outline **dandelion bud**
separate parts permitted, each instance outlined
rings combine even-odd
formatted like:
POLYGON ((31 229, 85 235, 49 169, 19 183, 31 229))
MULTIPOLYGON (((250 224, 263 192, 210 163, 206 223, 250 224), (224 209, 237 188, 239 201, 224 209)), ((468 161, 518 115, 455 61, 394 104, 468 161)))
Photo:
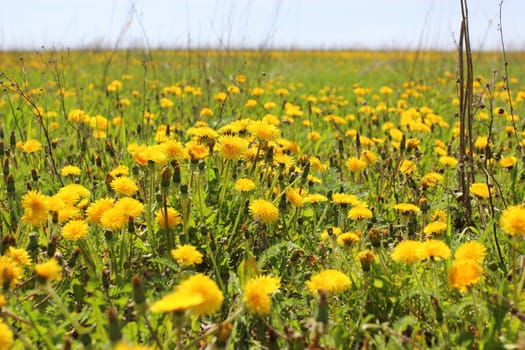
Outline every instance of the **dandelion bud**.
POLYGON ((3 165, 3 172, 4 176, 7 176, 8 175, 10 171, 9 158, 6 158, 3 165))
MULTIPOLYGON (((2 127, 0 127, 0 139, 3 139, 5 135, 4 136, 4 131, 2 127)), ((1 86, 1 81, 0 84, 1 86)))
POLYGON ((342 154, 343 152, 344 154, 344 145, 343 140, 339 139, 341 140, 338 140, 338 152, 342 154))
POLYGON ((161 187, 163 190, 168 188, 169 186, 172 174, 171 170, 170 168, 166 166, 161 171, 161 187))
POLYGON ((406 148, 406 138, 404 134, 403 134, 401 139, 400 146, 400 152, 403 153, 404 153, 404 152, 406 148))
POLYGON ((435 297, 434 296, 430 296, 432 306, 436 314, 436 320, 438 323, 442 323, 443 321, 443 315, 442 310, 439 304, 439 300, 435 297))
POLYGON ((14 178, 12 174, 7 174, 6 179, 6 187, 7 193, 12 195, 16 193, 14 178))
POLYGON ((57 245, 57 235, 54 234, 52 235, 47 247, 47 256, 51 258, 52 257, 53 257, 56 251, 57 245))
POLYGON ((108 319, 108 323, 107 331, 110 339, 112 343, 115 343, 122 339, 122 335, 120 327, 118 320, 118 313, 115 309, 111 308, 107 308, 106 315, 108 319))
POLYGON ((303 169, 302 176, 302 180, 305 181, 308 177, 311 165, 311 163, 309 162, 307 162, 304 167, 303 169))
POLYGON ((134 220, 132 216, 129 216, 128 219, 128 226, 127 224, 128 232, 130 233, 134 233, 135 231, 135 229, 134 220))
POLYGON ((371 265, 375 262, 376 258, 375 254, 371 251, 370 250, 366 250, 361 252, 358 254, 359 261, 360 259, 361 266, 364 272, 368 272, 370 269, 371 265))
POLYGON ((114 157, 115 155, 115 151, 113 145, 112 146, 111 142, 107 141, 105 145, 105 149, 107 153, 108 152, 111 157, 114 157))
POLYGON ((105 178, 105 182, 107 189, 109 193, 114 193, 113 186, 112 188, 111 184, 114 179, 114 178, 111 174, 107 174, 105 178))
POLYGON ((181 195, 188 195, 188 185, 186 184, 182 184, 181 183, 180 188, 181 195))
POLYGON ((111 273, 109 268, 106 268, 102 270, 102 285, 105 290, 108 290, 110 286, 111 282, 111 273))
POLYGON ((228 340, 232 332, 233 328, 232 324, 229 322, 224 322, 220 324, 217 332, 217 336, 215 344, 217 348, 222 349, 226 349, 227 343, 228 345, 228 340))
POLYGON ((68 267, 72 268, 75 266, 76 262, 78 259, 81 253, 81 249, 77 247, 73 252, 71 257, 68 261, 67 264, 68 267))
POLYGON ((52 211, 52 223, 54 224, 58 224, 59 222, 59 216, 58 211, 52 211))
POLYGON ((178 162, 175 159, 172 163, 173 169, 173 175, 172 179, 173 183, 178 184, 180 184, 181 180, 180 166, 178 162))
POLYGON ((107 243, 110 244, 112 243, 114 237, 113 236, 113 232, 110 230, 106 230, 104 233, 104 237, 107 243))
POLYGON ((10 135, 10 145, 11 149, 14 149, 16 146, 16 138, 15 133, 13 130, 10 135))
POLYGON ((3 157, 5 154, 4 144, 2 140, 0 140, 0 157, 3 157))
POLYGON ((319 290, 319 300, 317 312, 315 320, 323 325, 323 329, 324 328, 328 325, 329 318, 328 299, 328 292, 323 290, 319 290))
POLYGON ((133 297, 134 302, 138 305, 143 305, 146 301, 146 296, 143 283, 142 284, 142 279, 140 276, 136 275, 132 277, 133 297))
POLYGON ((36 257, 37 256, 39 247, 37 234, 35 232, 31 232, 29 235, 29 242, 27 246, 27 250, 31 256, 33 261, 35 261, 36 257))
POLYGON ((86 139, 84 138, 82 138, 80 147, 81 153, 83 153, 87 152, 88 148, 86 139))
POLYGON ((95 159, 95 163, 97 167, 101 167, 102 165, 102 160, 100 156, 101 155, 97 155, 95 159))
POLYGON ((38 173, 36 169, 31 169, 30 174, 31 172, 31 177, 34 182, 37 182, 39 178, 38 173))

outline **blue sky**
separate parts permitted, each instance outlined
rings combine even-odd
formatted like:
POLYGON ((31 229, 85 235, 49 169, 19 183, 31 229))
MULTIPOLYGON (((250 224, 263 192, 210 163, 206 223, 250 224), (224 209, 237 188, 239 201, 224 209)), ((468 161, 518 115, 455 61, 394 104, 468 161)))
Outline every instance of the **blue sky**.
MULTIPOLYGON (((17 0, 1 0, 0 23, 0 50, 54 48, 107 47, 127 48, 132 46, 158 48, 185 47, 263 47, 298 48, 439 49, 454 49, 459 32, 460 19, 459 0, 17 0)), ((500 0, 469 0, 471 41, 474 49, 500 49, 500 42, 498 29, 500 0)), ((525 23, 522 19, 525 9, 525 0, 505 0, 502 9, 504 44, 510 49, 525 49, 525 23)))

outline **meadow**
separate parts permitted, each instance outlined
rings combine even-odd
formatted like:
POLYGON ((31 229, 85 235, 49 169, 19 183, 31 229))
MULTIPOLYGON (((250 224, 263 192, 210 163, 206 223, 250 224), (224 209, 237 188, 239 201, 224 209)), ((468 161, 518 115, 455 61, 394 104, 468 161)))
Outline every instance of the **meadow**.
POLYGON ((473 53, 474 79, 468 130, 460 122, 460 82, 456 52, 302 51, 44 51, 0 54, 0 155, 3 174, 0 195, 0 350, 9 349, 452 349, 517 349, 525 347, 525 284, 524 129, 522 118, 525 96, 523 53, 509 53, 506 62, 500 53, 473 53))

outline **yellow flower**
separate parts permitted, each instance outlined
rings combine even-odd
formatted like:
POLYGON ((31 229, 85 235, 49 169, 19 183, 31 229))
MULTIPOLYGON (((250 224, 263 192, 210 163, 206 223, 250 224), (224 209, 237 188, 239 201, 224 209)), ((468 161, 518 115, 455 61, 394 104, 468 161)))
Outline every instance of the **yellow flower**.
POLYGON ((16 263, 21 266, 27 266, 31 265, 32 262, 28 252, 23 248, 16 248, 12 246, 11 245, 5 255, 10 258, 16 263))
POLYGON ((400 167, 399 169, 401 173, 409 175, 413 173, 416 169, 417 168, 415 163, 410 160, 409 160, 406 159, 401 162, 400 167))
POLYGON ((108 125, 108 121, 105 117, 100 115, 96 115, 96 116, 90 118, 89 121, 90 127, 95 130, 101 131, 106 130, 108 125))
POLYGON ((354 220, 369 219, 373 217, 373 212, 369 209, 363 205, 359 205, 359 206, 354 207, 349 210, 347 215, 350 219, 354 220))
POLYGON ((511 235, 518 235, 522 236, 525 235, 525 208, 520 205, 507 207, 503 212, 500 218, 500 225, 503 231, 511 235))
POLYGON ((90 119, 89 118, 84 110, 78 109, 73 109, 75 110, 71 110, 68 114, 68 120, 73 123, 81 123, 86 122, 90 119))
POLYGON ((228 96, 225 92, 218 92, 214 97, 215 100, 221 103, 224 103, 226 100, 228 96))
POLYGON ((61 280, 62 276, 62 268, 59 264, 55 258, 51 258, 46 262, 35 265, 35 272, 37 273, 38 277, 44 280, 48 281, 52 281, 56 280, 57 281, 61 280))
POLYGON ((61 170, 61 174, 62 176, 79 175, 81 174, 81 170, 80 168, 76 166, 69 165, 64 167, 61 170))
POLYGON ((255 184, 252 180, 245 178, 241 178, 236 181, 234 187, 237 191, 244 192, 248 192, 254 189, 256 185, 255 184))
POLYGON ((293 206, 297 207, 301 207, 304 205, 305 201, 303 196, 300 191, 293 188, 288 188, 286 191, 286 198, 293 206))
POLYGON ((273 223, 277 221, 279 216, 279 211, 277 207, 272 203, 268 201, 262 199, 258 199, 252 201, 249 206, 250 213, 254 219, 261 222, 265 224, 269 224, 273 223))
POLYGON ((391 255, 393 260, 408 263, 415 263, 421 261, 422 257, 421 252, 421 247, 422 243, 418 241, 410 240, 406 240, 397 244, 392 254, 391 255))
POLYGON ((457 249, 454 256, 456 260, 461 260, 463 259, 472 260, 480 264, 482 263, 486 255, 486 247, 481 243, 477 241, 470 241, 460 245, 457 249))
POLYGON ((161 98, 160 100, 160 104, 161 108, 162 108, 166 109, 174 106, 174 102, 167 98, 161 98))
POLYGON ((33 153, 38 151, 42 149, 42 146, 39 140, 30 139, 25 142, 23 142, 20 146, 21 150, 26 153, 33 153))
POLYGON ((205 107, 206 108, 201 109, 200 114, 201 117, 210 117, 214 115, 214 111, 209 108, 205 107))
POLYGON ((359 241, 360 240, 360 236, 359 232, 345 232, 347 233, 340 234, 337 238, 337 243, 341 246, 350 246, 354 243, 359 241))
POLYGON ((78 184, 68 184, 59 189, 59 190, 55 196, 60 199, 66 204, 73 205, 81 199, 84 198, 88 198, 90 195, 90 191, 82 185, 78 184))
POLYGON ((124 197, 120 199, 115 203, 115 208, 119 209, 129 217, 136 217, 141 216, 145 209, 143 203, 133 198, 129 197, 124 197))
POLYGON ((13 334, 9 326, 0 318, 0 350, 6 350, 10 349, 14 342, 13 338, 13 334))
POLYGON ((67 240, 72 240, 74 241, 82 238, 86 236, 88 231, 88 223, 83 220, 71 220, 63 226, 62 231, 62 236, 67 240))
POLYGON ((29 222, 32 226, 37 227, 41 226, 47 222, 48 218, 48 214, 49 204, 48 205, 49 198, 35 190, 27 192, 23 197, 22 195, 21 204, 24 209, 24 213, 21 219, 22 222, 29 222))
POLYGON ((246 139, 236 136, 223 136, 218 139, 218 150, 222 158, 228 160, 236 160, 242 158, 248 149, 249 143, 246 139))
POLYGON ((121 176, 123 177, 118 177, 111 181, 111 184, 110 182, 111 187, 116 193, 125 195, 130 196, 134 194, 138 191, 138 187, 134 180, 126 176, 121 176))
POLYGON ((328 198, 326 196, 319 194, 308 194, 308 195, 304 197, 304 202, 307 203, 317 203, 324 202, 328 201, 328 198))
POLYGON ((330 237, 334 237, 333 236, 337 237, 342 234, 342 230, 339 227, 333 226, 323 230, 320 237, 324 240, 330 237))
POLYGON ((452 265, 448 272, 449 276, 449 283, 452 287, 457 289, 461 292, 466 292, 468 287, 478 283, 481 277, 483 270, 479 264, 473 260, 465 259, 455 260, 452 265))
POLYGON ((267 123, 263 121, 253 121, 248 127, 249 133, 254 136, 263 140, 270 141, 276 138, 280 134, 280 130, 274 125, 267 123))
POLYGON ((424 175, 421 179, 421 184, 422 184, 424 188, 431 188, 435 186, 443 180, 443 175, 440 174, 435 172, 431 172, 424 175))
POLYGON ((312 292, 325 291, 329 293, 338 293, 343 292, 348 289, 351 285, 351 281, 349 277, 342 272, 333 269, 329 269, 321 272, 317 274, 312 276, 306 283, 307 288, 312 292))
POLYGON ((224 299, 224 295, 220 290, 215 282, 208 276, 199 273, 190 277, 186 280, 182 282, 178 288, 180 291, 196 295, 200 295, 202 298, 202 303, 189 308, 190 314, 197 315, 210 315, 219 310, 224 299))
POLYGON ((167 216, 165 215, 166 213, 163 209, 158 210, 156 214, 156 218, 158 223, 160 227, 161 228, 165 229, 166 228, 173 228, 178 225, 182 222, 180 215, 180 214, 176 209, 169 207, 167 209, 167 216))
POLYGON ((358 253, 358 258, 364 271, 369 271, 370 267, 377 259, 376 255, 372 251, 367 249, 358 253))
POLYGON ((280 279, 276 277, 266 276, 261 276, 248 280, 244 287, 243 302, 247 310, 252 313, 259 315, 265 315, 270 313, 272 304, 270 295, 276 292, 280 286, 280 279))
POLYGON ((188 244, 178 246, 176 249, 171 250, 171 254, 173 258, 177 261, 177 263, 183 266, 188 266, 202 263, 202 259, 203 255, 193 246, 188 244))
POLYGON ((417 206, 413 204, 409 203, 401 203, 394 205, 394 207, 393 208, 405 214, 410 213, 418 213, 420 212, 420 208, 417 206))
POLYGON ((470 193, 479 198, 486 199, 490 198, 489 188, 487 184, 485 183, 474 183, 470 185, 470 193))
POLYGON ((155 348, 147 346, 143 345, 131 345, 125 342, 125 341, 119 340, 121 341, 117 342, 113 348, 113 350, 152 350, 155 348))
POLYGON ((186 146, 187 152, 191 158, 191 159, 196 161, 204 159, 209 155, 209 150, 207 146, 200 143, 194 142, 190 142, 186 144, 186 146))
POLYGON ((377 156, 371 151, 366 150, 362 152, 361 159, 367 163, 369 165, 375 164, 377 161, 377 156))
POLYGON ((447 259, 451 253, 450 249, 446 243, 440 240, 435 240, 431 239, 423 242, 420 247, 421 247, 420 254, 421 252, 420 258, 423 260, 429 258, 433 260, 437 261, 441 259, 447 259))
POLYGON ((367 167, 368 163, 365 161, 356 157, 350 157, 345 163, 347 167, 350 171, 354 173, 358 173, 362 171, 367 167))
POLYGON ((114 199, 105 197, 107 198, 102 198, 90 204, 86 211, 87 219, 88 221, 93 223, 100 224, 102 215, 108 210, 114 206, 114 199))
POLYGON ((13 259, 9 257, 4 255, 5 256, 0 256, 0 288, 4 287, 5 288, 12 288, 17 285, 19 281, 22 276, 22 271, 20 267, 13 259))
POLYGON ((489 144, 488 137, 486 136, 478 136, 475 141, 474 143, 474 147, 479 150, 484 150, 489 144))
POLYGON ((458 160, 450 156, 443 156, 439 158, 439 162, 444 165, 448 167, 456 167, 458 163, 458 160))
POLYGON ((435 222, 431 222, 424 227, 423 232, 428 235, 433 234, 438 234, 446 230, 447 226, 446 222, 440 221, 433 221, 435 222))
POLYGON ((361 202, 356 196, 352 194, 338 193, 334 193, 332 196, 332 202, 337 204, 341 204, 352 205, 357 206, 361 204, 361 202))
POLYGON ((153 304, 150 308, 152 312, 181 312, 193 307, 197 306, 203 303, 204 299, 202 295, 189 291, 176 289, 175 291, 165 296, 161 299, 153 304))
POLYGON ((108 230, 115 231, 119 230, 125 227, 128 223, 129 217, 125 211, 120 207, 115 207, 115 206, 108 209, 103 212, 100 218, 100 224, 103 228, 108 230))
POLYGON ((517 158, 513 156, 508 156, 500 159, 499 164, 500 167, 505 168, 511 168, 515 166, 517 162, 517 158))

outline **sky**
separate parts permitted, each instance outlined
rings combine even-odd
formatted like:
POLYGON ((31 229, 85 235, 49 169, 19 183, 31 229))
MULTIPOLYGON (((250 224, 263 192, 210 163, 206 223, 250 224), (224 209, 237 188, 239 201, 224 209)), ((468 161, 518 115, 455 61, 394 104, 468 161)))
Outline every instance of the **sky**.
MULTIPOLYGON (((460 0, 0 0, 0 50, 22 49, 27 50, 78 48, 197 48, 202 47, 225 48, 369 49, 425 49, 454 50, 457 44, 461 19, 460 0)), ((469 0, 468 4, 471 45, 474 50, 501 50, 499 26, 500 0, 469 0)), ((501 8, 503 41, 507 49, 520 50, 525 48, 525 23, 522 19, 525 12, 525 0, 504 0, 501 8)))

